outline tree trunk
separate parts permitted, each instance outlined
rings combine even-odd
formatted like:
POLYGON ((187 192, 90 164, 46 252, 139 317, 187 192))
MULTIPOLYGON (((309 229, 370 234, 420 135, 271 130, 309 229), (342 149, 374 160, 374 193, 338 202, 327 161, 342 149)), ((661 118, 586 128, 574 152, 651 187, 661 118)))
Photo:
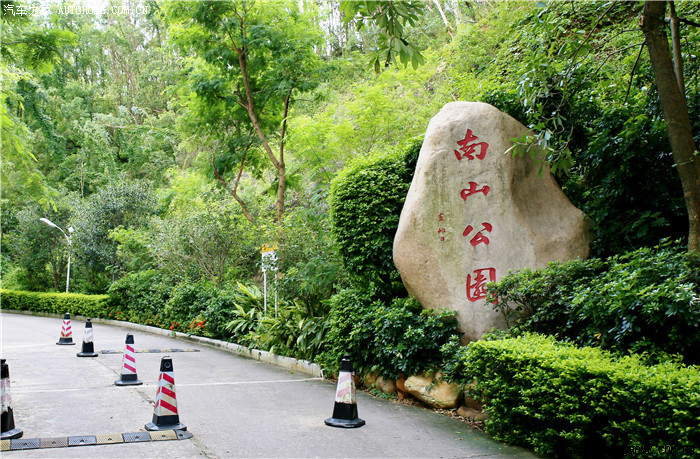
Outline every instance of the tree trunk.
POLYGON ((646 0, 640 26, 644 33, 666 125, 667 133, 681 181, 689 219, 688 251, 700 251, 700 159, 695 155, 696 151, 685 96, 680 91, 675 72, 667 37, 663 29, 666 2, 646 0))
POLYGON ((681 51, 680 29, 678 17, 675 10, 675 5, 673 1, 670 2, 670 25, 671 29, 672 45, 674 68, 676 75, 676 77, 681 94, 685 96, 685 88, 683 72, 683 67, 681 51))
POLYGON ((276 205, 277 215, 277 222, 282 223, 284 211, 284 207, 286 188, 286 167, 284 157, 284 146, 289 108, 292 92, 291 88, 284 100, 284 104, 282 125, 280 134, 279 153, 278 182, 278 189, 276 205))
POLYGON ((451 41, 454 41, 454 37, 451 26, 448 21, 441 6, 439 2, 439 0, 433 0, 438 10, 440 15, 443 20, 446 30, 450 36, 451 37, 451 41))
MULTIPOLYGON (((281 222, 283 216, 286 184, 286 170, 282 151, 280 151, 280 160, 277 159, 269 144, 260 124, 255 108, 253 95, 247 70, 247 60, 245 50, 236 47, 239 59, 239 65, 244 85, 246 97, 246 104, 245 106, 254 129, 270 161, 277 171, 279 182, 278 192, 276 202, 277 218, 277 222, 281 222)), ((281 141, 285 141, 283 132, 281 141)), ((286 124, 286 116, 284 121, 286 124)))

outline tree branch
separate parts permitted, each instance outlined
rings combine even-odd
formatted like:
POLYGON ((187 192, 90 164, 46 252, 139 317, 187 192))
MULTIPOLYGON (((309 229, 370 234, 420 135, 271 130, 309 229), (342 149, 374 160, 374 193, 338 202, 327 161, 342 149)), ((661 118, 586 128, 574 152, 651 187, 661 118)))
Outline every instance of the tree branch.
POLYGON ((630 78, 623 104, 627 104, 628 97, 630 92, 634 77, 634 74, 637 66, 640 60, 643 50, 645 46, 646 42, 642 42, 639 49, 639 52, 636 59, 630 74, 630 78))
POLYGON ((237 186, 242 174, 245 157, 247 153, 247 148, 241 161, 241 165, 237 179, 234 187, 231 190, 228 183, 220 174, 216 166, 215 161, 215 155, 216 154, 212 153, 212 164, 215 177, 219 182, 223 185, 224 189, 230 189, 230 193, 239 204, 246 219, 253 223, 257 227, 259 227, 255 219, 249 211, 245 203, 240 197, 237 192, 237 186))
POLYGON ((679 16, 678 20, 683 23, 689 25, 700 28, 700 24, 684 18, 680 18, 679 16))
POLYGON ((579 52, 585 43, 586 44, 602 20, 617 2, 613 1, 607 9, 597 20, 595 24, 588 33, 584 40, 579 45, 571 59, 572 65, 569 70, 565 76, 565 78, 569 78, 569 73, 572 72, 575 67, 574 63, 579 52))

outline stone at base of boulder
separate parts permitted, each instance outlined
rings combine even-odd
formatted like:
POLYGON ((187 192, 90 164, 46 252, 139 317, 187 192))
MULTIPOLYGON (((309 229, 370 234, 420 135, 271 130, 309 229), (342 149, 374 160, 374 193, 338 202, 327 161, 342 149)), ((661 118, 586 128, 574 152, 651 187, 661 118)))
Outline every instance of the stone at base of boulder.
POLYGON ((459 386, 455 384, 450 384, 439 380, 439 374, 435 374, 435 378, 424 375, 411 376, 405 380, 404 386, 407 392, 432 407, 442 409, 452 409, 458 406, 461 393, 459 386))
POLYGON ((376 372, 372 372, 374 373, 368 373, 364 375, 363 380, 363 386, 367 388, 370 388, 374 386, 377 380, 378 376, 376 372))
POLYGON ((404 374, 400 372, 399 376, 395 382, 397 393, 398 398, 402 400, 408 397, 409 395, 406 390, 405 387, 405 381, 406 379, 404 374))
POLYGON ((380 376, 375 372, 365 374, 363 378, 363 387, 368 388, 372 388, 377 389, 386 394, 397 394, 397 386, 396 382, 392 379, 380 376))
POLYGON ((385 378, 381 376, 376 379, 375 386, 385 394, 393 394, 397 393, 397 387, 395 381, 389 378, 385 378))
POLYGON ((489 415, 482 411, 473 409, 466 406, 462 406, 457 410, 457 414, 472 421, 481 422, 489 419, 489 415))
POLYGON ((468 408, 478 411, 482 411, 483 407, 481 403, 474 399, 465 395, 464 400, 464 405, 468 408))

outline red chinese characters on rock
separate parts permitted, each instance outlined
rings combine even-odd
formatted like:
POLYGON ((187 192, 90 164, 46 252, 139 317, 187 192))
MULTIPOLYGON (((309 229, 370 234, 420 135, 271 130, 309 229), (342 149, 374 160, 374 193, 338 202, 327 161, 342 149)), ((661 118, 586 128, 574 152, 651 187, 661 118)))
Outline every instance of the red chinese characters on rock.
POLYGON ((477 189, 478 185, 477 182, 473 182, 469 181, 469 188, 461 190, 460 195, 462 199, 466 201, 468 197, 476 193, 483 193, 485 197, 488 194, 491 188, 485 184, 481 189, 477 189))
POLYGON ((483 160, 488 150, 489 144, 484 142, 471 143, 479 139, 472 133, 471 129, 467 129, 467 133, 463 139, 456 143, 461 147, 457 150, 454 150, 454 154, 460 162, 464 157, 468 160, 472 160, 476 159, 483 160), (480 153, 476 153, 478 147, 480 153))
POLYGON ((466 286, 466 292, 468 300, 474 302, 486 298, 487 295, 486 290, 486 284, 490 282, 495 282, 496 278, 496 272, 495 268, 484 268, 482 269, 478 269, 473 272, 473 278, 471 273, 467 275, 466 286))
MULTIPOLYGON (((481 243, 489 246, 490 240, 482 233, 487 232, 491 232, 493 228, 491 224, 487 222, 482 222, 483 229, 477 232, 475 236, 470 240, 470 244, 474 247, 481 243)), ((464 231, 462 236, 468 237, 469 235, 475 229, 469 224, 464 231)))
MULTIPOLYGON (((446 229, 439 226, 438 231, 439 241, 444 243, 445 239, 446 229)), ((438 220, 439 222, 443 222, 445 220, 444 215, 442 212, 438 214, 438 220)))
MULTIPOLYGON (((466 294, 469 301, 473 302, 487 298, 486 284, 496 280, 496 268, 489 267, 475 270, 466 277, 466 294)), ((488 152, 489 144, 485 142, 479 142, 479 138, 475 135, 471 129, 467 129, 465 136, 462 140, 457 141, 459 148, 453 151, 458 161, 466 158, 468 162, 476 159, 483 160, 488 152)), ((480 244, 489 245, 491 240, 484 233, 492 233, 493 225, 488 222, 481 222, 482 229, 474 233, 475 229, 472 225, 468 225, 463 232, 463 237, 470 237, 469 241, 473 248, 480 244)), ((481 186, 476 182, 470 181, 467 188, 462 189, 459 194, 466 203, 468 197, 481 192, 485 197, 490 193, 490 187, 486 185, 481 186)), ((444 227, 437 230, 440 235, 444 234, 444 227)), ((443 220, 442 212, 439 218, 443 220)), ((442 235, 440 241, 445 240, 442 235)))

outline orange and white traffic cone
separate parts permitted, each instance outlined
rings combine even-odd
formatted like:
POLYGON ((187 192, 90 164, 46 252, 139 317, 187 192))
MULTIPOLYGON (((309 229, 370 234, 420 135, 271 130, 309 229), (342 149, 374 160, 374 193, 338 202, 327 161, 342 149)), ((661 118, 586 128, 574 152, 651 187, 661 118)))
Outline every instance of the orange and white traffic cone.
POLYGON ((350 360, 350 356, 346 353, 341 360, 334 408, 332 417, 325 420, 325 425, 336 427, 350 428, 359 427, 365 425, 365 421, 358 416, 354 378, 354 374, 350 360))
POLYGON ((12 399, 10 391, 10 384, 9 367, 6 363, 6 359, 1 359, 0 365, 1 369, 0 396, 2 408, 1 423, 1 439, 4 440, 14 439, 22 437, 23 431, 19 429, 15 428, 14 418, 12 406, 12 399))
POLYGON ((134 338, 132 334, 126 334, 125 348, 122 360, 122 370, 120 378, 113 383, 118 386, 137 385, 141 385, 142 381, 138 380, 135 365, 135 359, 134 338))
POLYGON ((74 345, 72 337, 72 331, 70 317, 70 313, 65 313, 62 325, 61 334, 59 340, 60 341, 55 344, 60 345, 74 345))
POLYGON ((180 423, 178 414, 175 387, 174 374, 172 360, 169 356, 164 356, 161 361, 160 373, 152 422, 146 424, 145 429, 149 431, 166 430, 187 430, 186 426, 180 423))
POLYGON ((93 334, 93 328, 92 323, 89 317, 86 322, 84 339, 83 339, 81 352, 76 354, 79 357, 96 357, 99 355, 94 351, 93 334))

